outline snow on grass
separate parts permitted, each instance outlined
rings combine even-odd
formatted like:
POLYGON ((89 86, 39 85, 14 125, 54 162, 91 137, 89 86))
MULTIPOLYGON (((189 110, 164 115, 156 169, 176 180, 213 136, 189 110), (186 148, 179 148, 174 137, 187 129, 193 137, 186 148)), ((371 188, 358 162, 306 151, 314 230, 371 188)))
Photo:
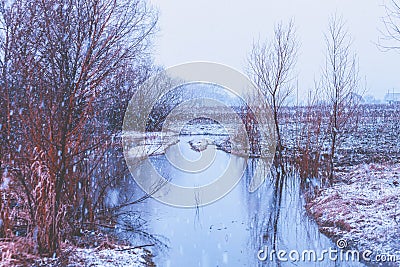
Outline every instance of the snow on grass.
POLYGON ((345 238, 351 246, 360 250, 371 250, 377 253, 400 253, 400 184, 400 164, 390 165, 370 164, 357 166, 352 169, 347 173, 338 174, 338 176, 342 176, 340 181, 331 187, 321 190, 318 195, 307 204, 306 208, 316 220, 322 232, 334 238, 345 238))
POLYGON ((143 267, 148 266, 146 259, 148 256, 148 252, 141 248, 132 249, 128 247, 118 247, 120 248, 98 250, 94 249, 82 249, 78 248, 74 254, 70 258, 70 262, 75 260, 75 263, 69 264, 68 267, 83 266, 93 266, 116 267, 143 267))
POLYGON ((126 142, 131 144, 131 146, 127 152, 127 156, 133 158, 144 158, 151 155, 159 155, 164 153, 167 148, 175 144, 179 141, 178 135, 172 132, 152 132, 142 133, 134 132, 130 132, 125 134, 126 142))
POLYGON ((151 253, 147 250, 141 247, 117 246, 113 246, 109 248, 80 248, 72 247, 68 249, 68 256, 62 259, 56 258, 42 258, 36 261, 37 262, 31 266, 33 267, 56 267, 60 266, 75 267, 87 266, 118 267, 141 267, 154 266, 151 260, 151 253))

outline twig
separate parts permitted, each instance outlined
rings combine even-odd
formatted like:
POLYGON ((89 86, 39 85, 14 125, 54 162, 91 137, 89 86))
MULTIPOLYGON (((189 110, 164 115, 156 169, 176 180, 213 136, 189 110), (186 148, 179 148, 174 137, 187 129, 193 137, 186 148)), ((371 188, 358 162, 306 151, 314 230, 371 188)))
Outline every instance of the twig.
POLYGON ((122 249, 118 249, 115 251, 124 251, 136 249, 140 248, 149 247, 155 246, 155 244, 146 244, 148 245, 143 245, 131 247, 122 249))

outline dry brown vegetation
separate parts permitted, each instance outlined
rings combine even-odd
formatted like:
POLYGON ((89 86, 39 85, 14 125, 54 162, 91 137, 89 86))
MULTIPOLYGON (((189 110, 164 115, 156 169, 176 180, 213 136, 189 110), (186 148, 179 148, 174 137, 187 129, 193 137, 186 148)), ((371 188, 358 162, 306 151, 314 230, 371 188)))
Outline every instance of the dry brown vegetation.
POLYGON ((399 186, 399 172, 400 168, 398 164, 367 164, 353 167, 348 173, 341 173, 341 182, 337 182, 331 187, 319 191, 317 195, 310 198, 306 206, 306 210, 314 217, 319 226, 321 231, 327 235, 336 239, 343 238, 347 240, 351 246, 361 250, 369 249, 375 252, 384 251, 387 253, 395 252, 398 247, 398 239, 400 216, 400 210, 398 207, 400 187, 399 186))
MULTIPOLYGON (((45 1, 31 0, 26 1, 18 0, 10 2, 4 0, 0 4, 0 67, 1 71, 0 82, 0 185, 0 238, 10 241, 10 251, 3 251, 5 260, 21 257, 24 250, 11 249, 23 246, 27 253, 50 255, 59 251, 61 243, 75 235, 79 235, 82 229, 95 227, 108 218, 104 201, 107 188, 118 183, 119 179, 127 173, 122 160, 122 149, 116 134, 121 130, 123 112, 136 86, 146 78, 150 69, 148 57, 149 38, 154 31, 157 19, 153 11, 147 8, 143 1, 108 0, 92 1, 69 1, 59 0, 45 1)), ((113 220, 106 223, 113 227, 113 220)))

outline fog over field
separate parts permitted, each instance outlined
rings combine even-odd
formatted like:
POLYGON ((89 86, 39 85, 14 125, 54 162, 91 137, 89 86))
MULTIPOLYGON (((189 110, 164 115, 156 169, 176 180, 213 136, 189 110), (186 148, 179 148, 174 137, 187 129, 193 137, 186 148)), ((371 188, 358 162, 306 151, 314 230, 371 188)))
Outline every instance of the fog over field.
POLYGON ((353 1, 339 0, 323 2, 317 0, 297 1, 286 0, 282 1, 268 1, 254 0, 244 3, 240 1, 214 1, 210 0, 194 2, 151 0, 151 3, 160 11, 160 32, 155 42, 154 53, 156 62, 167 67, 190 61, 211 61, 221 63, 243 71, 246 64, 246 57, 254 40, 266 38, 272 34, 274 24, 279 21, 295 20, 301 45, 301 49, 297 69, 299 76, 299 88, 300 96, 303 100, 314 85, 314 79, 319 76, 320 69, 324 63, 324 30, 327 28, 329 17, 336 13, 343 16, 353 40, 353 44, 359 56, 361 76, 367 90, 366 94, 382 100, 389 89, 400 92, 399 59, 400 55, 394 51, 383 52, 376 45, 384 41, 380 31, 385 30, 381 20, 386 16, 383 0, 364 1, 360 0, 353 1))

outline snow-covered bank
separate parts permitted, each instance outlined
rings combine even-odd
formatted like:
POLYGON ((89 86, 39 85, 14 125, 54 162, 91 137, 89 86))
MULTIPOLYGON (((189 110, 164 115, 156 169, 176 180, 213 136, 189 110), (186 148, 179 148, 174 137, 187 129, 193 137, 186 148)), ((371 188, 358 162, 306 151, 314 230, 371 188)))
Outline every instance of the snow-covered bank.
POLYGON ((159 155, 164 154, 166 149, 171 146, 179 142, 179 137, 176 133, 172 132, 151 132, 143 133, 132 132, 124 134, 125 144, 130 144, 127 153, 128 157, 140 159, 145 157, 159 155))
POLYGON ((139 267, 154 266, 152 262, 148 260, 151 258, 150 252, 142 248, 135 248, 124 246, 117 247, 104 249, 81 249, 79 248, 74 250, 69 257, 69 262, 68 267, 89 266, 119 267, 139 267))
MULTIPOLYGON (((392 255, 395 254, 400 258, 400 168, 400 164, 391 165, 373 164, 355 166, 347 173, 338 173, 337 176, 341 178, 331 187, 322 190, 318 192, 316 198, 310 198, 306 206, 307 211, 314 217, 320 227, 320 231, 335 239, 344 238, 351 247, 361 251, 370 250, 377 254, 388 253, 392 255)), ((391 265, 387 263, 385 266, 400 266, 400 261, 391 265)))
POLYGON ((61 251, 57 257, 39 257, 34 251, 33 243, 27 238, 16 238, 15 241, 0 242, 0 266, 19 266, 42 267, 71 267, 90 266, 119 267, 148 267, 155 266, 152 260, 152 255, 150 251, 145 248, 148 246, 135 246, 119 245, 108 242, 103 242, 100 246, 88 248, 81 248, 63 243, 61 251))

